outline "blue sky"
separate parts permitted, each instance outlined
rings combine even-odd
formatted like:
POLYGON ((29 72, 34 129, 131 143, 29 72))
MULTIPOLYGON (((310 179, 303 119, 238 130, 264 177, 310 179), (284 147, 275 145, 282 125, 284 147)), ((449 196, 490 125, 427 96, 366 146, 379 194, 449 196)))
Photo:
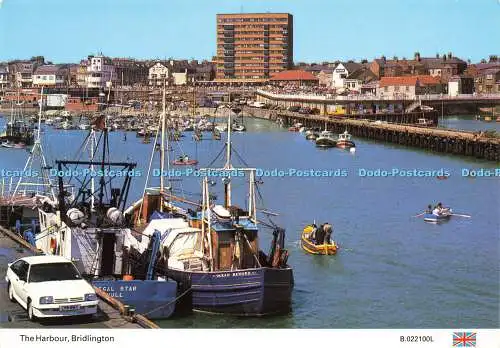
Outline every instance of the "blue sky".
POLYGON ((416 50, 423 56, 433 56, 437 53, 453 52, 456 56, 477 61, 491 54, 500 54, 500 0, 253 0, 62 0, 0 0, 0 60, 4 60, 42 55, 55 62, 77 62, 86 55, 102 51, 105 55, 141 58, 183 58, 210 59, 215 53, 215 17, 216 13, 261 12, 288 12, 294 15, 294 61, 326 61, 366 58, 370 60, 381 55, 411 58, 416 50))

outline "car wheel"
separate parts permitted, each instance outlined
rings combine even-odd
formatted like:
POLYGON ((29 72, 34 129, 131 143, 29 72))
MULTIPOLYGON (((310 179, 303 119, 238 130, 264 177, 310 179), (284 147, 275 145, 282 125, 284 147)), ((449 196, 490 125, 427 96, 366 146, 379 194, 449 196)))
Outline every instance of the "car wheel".
POLYGON ((36 317, 33 312, 33 309, 31 304, 31 300, 28 300, 27 307, 28 317, 30 321, 36 321, 37 318, 36 317))
POLYGON ((16 302, 15 297, 14 299, 13 288, 10 282, 8 284, 8 292, 9 300, 12 302, 16 302))

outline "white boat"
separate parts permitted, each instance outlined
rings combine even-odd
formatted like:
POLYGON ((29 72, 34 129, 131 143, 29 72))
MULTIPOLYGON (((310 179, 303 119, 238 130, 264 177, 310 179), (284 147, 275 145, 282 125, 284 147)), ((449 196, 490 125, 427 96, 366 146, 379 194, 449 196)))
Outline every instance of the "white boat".
POLYGON ((320 133, 319 137, 316 138, 316 146, 319 147, 334 147, 337 145, 337 141, 336 137, 331 131, 325 130, 320 133))
POLYGON ((216 129, 221 132, 226 132, 227 130, 227 125, 225 124, 219 124, 215 126, 216 129))
POLYGON ((351 136, 346 129, 343 133, 339 134, 336 146, 340 148, 348 149, 353 148, 355 147, 355 143, 351 140, 351 136))
POLYGON ((242 132, 246 131, 246 127, 244 125, 235 123, 232 126, 232 130, 238 132, 242 132))

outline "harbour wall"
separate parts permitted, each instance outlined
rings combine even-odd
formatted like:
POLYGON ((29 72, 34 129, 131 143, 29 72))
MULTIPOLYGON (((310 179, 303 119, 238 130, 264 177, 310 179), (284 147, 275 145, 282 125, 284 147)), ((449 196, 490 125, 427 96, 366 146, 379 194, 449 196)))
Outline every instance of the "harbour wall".
MULTIPOLYGON (((326 126, 328 130, 339 133, 347 130, 354 136, 423 149, 435 152, 459 155, 500 162, 500 138, 491 136, 484 132, 470 132, 424 127, 414 125, 385 123, 378 124, 372 121, 319 115, 305 115, 293 112, 261 109, 244 107, 243 115, 277 121, 281 120, 285 126, 299 122, 308 127, 317 127, 322 129, 326 126)), ((387 118, 392 117, 387 114, 387 118)))

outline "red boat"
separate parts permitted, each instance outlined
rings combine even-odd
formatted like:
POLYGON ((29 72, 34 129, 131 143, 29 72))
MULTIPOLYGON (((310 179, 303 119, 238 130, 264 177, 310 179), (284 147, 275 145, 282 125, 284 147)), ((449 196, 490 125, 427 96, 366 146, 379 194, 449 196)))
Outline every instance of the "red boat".
POLYGON ((292 126, 288 128, 290 129, 287 129, 292 132, 299 132, 299 131, 302 126, 302 124, 301 123, 297 123, 292 126))
POLYGON ((339 135, 336 146, 340 148, 347 149, 353 148, 355 147, 355 143, 351 140, 351 135, 346 131, 345 130, 344 133, 339 134, 339 135))
POLYGON ((185 156, 173 161, 172 164, 175 165, 195 165, 199 162, 198 161, 193 159, 189 159, 188 156, 185 156))

